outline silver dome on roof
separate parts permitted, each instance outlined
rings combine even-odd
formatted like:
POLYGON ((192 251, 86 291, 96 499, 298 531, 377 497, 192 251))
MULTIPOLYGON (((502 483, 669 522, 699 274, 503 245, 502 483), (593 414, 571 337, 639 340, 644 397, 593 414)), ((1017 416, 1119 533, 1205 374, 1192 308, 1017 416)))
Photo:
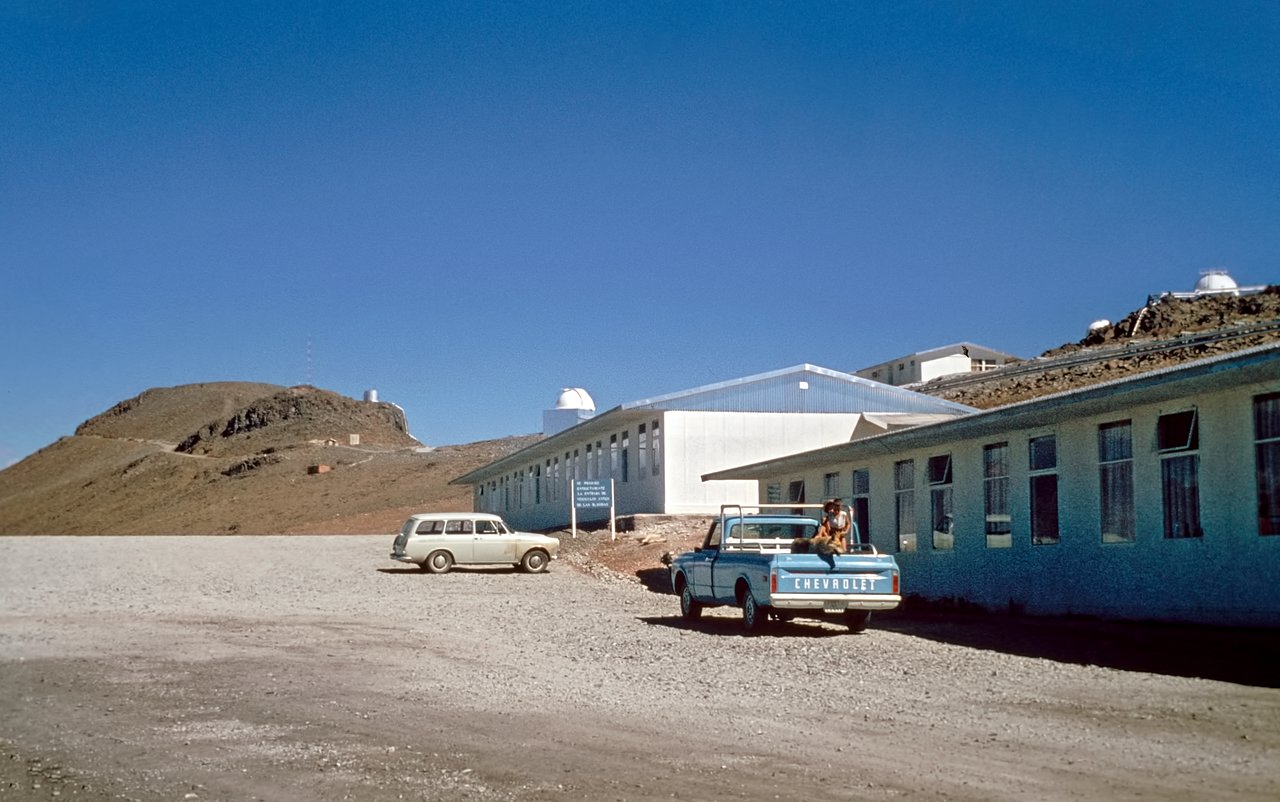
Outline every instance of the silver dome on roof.
POLYGON ((1239 286, 1228 274, 1224 269, 1203 271, 1200 278, 1196 283, 1194 291, 1198 293, 1205 292, 1216 292, 1234 290, 1239 286))
POLYGON ((594 401, 584 388, 564 388, 556 401, 555 409, 569 409, 594 411, 596 407, 594 401))

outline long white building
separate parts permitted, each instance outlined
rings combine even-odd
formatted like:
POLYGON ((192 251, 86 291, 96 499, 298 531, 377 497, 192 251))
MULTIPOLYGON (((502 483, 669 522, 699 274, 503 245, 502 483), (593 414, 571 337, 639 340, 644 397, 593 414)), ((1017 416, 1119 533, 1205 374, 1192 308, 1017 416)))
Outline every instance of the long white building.
POLYGON ((961 599, 991 608, 1054 614, 1268 626, 1280 625, 1280 345, 1270 345, 920 426, 705 473, 708 485, 759 481, 761 501, 783 496, 796 486, 812 498, 823 488, 839 487, 858 512, 859 529, 879 550, 895 552, 902 568, 904 593, 935 599, 961 599))
MULTIPOLYGON (((851 437, 972 413, 969 407, 813 365, 806 364, 619 405, 562 430, 527 448, 452 480, 452 484, 472 486, 474 510, 502 514, 510 524, 530 530, 567 526, 571 519, 569 487, 572 480, 613 480, 616 514, 706 514, 718 512, 721 503, 754 503, 759 492, 755 479, 705 483, 702 474, 738 465, 849 441, 851 437)), ((592 520, 607 516, 607 509, 581 510, 579 520, 592 520)), ((822 494, 814 489, 808 497, 815 500, 822 494)), ((792 494, 787 500, 804 500, 792 494)))

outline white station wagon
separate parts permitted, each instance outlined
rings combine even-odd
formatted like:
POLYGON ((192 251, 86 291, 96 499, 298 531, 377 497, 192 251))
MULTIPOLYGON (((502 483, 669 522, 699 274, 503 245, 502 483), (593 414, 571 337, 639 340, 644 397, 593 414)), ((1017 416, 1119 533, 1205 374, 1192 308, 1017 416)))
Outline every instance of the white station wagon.
POLYGON ((410 516, 394 541, 391 559, 419 565, 422 570, 433 573, 446 573, 456 564, 516 564, 528 573, 546 572, 550 561, 556 556, 560 544, 557 538, 512 530, 499 516, 485 513, 459 512, 455 513, 424 513, 410 516))

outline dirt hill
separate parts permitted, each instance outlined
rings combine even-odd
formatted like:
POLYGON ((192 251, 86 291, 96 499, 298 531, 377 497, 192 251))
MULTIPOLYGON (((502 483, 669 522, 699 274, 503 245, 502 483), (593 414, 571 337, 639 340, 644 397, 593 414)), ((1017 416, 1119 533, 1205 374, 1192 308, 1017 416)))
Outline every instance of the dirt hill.
POLYGON ((0 473, 0 534, 219 534, 393 532, 410 512, 471 507, 470 489, 447 485, 449 480, 538 439, 531 436, 428 449, 407 434, 403 413, 392 404, 359 402, 319 388, 245 383, 211 383, 149 390, 83 423, 72 437, 65 437, 0 473))

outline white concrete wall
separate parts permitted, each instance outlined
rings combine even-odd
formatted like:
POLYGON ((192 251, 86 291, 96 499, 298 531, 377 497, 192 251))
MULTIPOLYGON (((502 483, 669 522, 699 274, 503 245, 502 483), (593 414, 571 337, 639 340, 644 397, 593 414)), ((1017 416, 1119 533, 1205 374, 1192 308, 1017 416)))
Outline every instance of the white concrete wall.
POLYGON ((852 468, 870 469, 870 533, 873 544, 882 551, 895 552, 903 571, 903 592, 933 599, 959 598, 998 610, 1015 605, 1035 614, 1083 614, 1103 617, 1274 626, 1280 622, 1280 536, 1258 535, 1255 454, 1252 425, 1252 396, 1280 390, 1280 382, 1273 381, 1157 404, 1118 409, 1112 414, 1072 420, 1066 407, 1062 422, 1041 428, 1012 430, 1003 435, 955 441, 851 463, 834 464, 800 475, 778 475, 760 483, 759 498, 764 501, 768 483, 803 479, 812 498, 821 493, 823 474, 839 470, 845 488, 852 468), (1164 538, 1160 458, 1154 441, 1158 415, 1197 407, 1200 439, 1199 490, 1203 538, 1164 538), (1134 543, 1101 543, 1097 425, 1127 419, 1132 421, 1136 525, 1134 543), (1057 435, 1060 543, 1053 545, 1032 545, 1029 519, 1028 438, 1045 434, 1057 435), (988 548, 984 530, 983 445, 1004 441, 1009 442, 1012 531, 1011 548, 988 548), (932 550, 927 458, 950 453, 953 465, 954 551, 932 550), (893 462, 914 458, 918 551, 897 553, 893 462))
POLYGON ((848 441, 860 416, 856 414, 740 413, 676 411, 666 413, 664 425, 668 433, 668 474, 666 478, 666 512, 670 514, 715 513, 723 503, 753 503, 759 491, 754 480, 701 482, 702 474, 848 441))
POLYGON ((955 354, 919 362, 919 381, 926 382, 939 377, 948 375, 969 373, 972 369, 972 362, 970 357, 963 354, 955 354))

